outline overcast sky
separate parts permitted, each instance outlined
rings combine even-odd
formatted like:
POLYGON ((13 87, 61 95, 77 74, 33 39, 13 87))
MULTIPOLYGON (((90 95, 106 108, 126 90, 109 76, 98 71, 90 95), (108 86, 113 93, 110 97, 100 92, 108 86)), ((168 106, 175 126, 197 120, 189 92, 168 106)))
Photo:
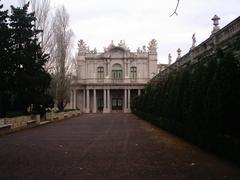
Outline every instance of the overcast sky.
MULTIPOLYGON (((177 54, 176 51, 178 48, 182 48, 182 55, 188 52, 192 43, 192 34, 196 33, 197 45, 210 36, 213 27, 211 19, 216 13, 221 18, 220 23, 221 28, 239 16, 240 12, 240 0, 180 0, 178 11, 178 16, 169 16, 174 11, 177 1, 178 0, 52 0, 52 6, 56 7, 59 5, 64 4, 70 16, 70 25, 75 35, 74 45, 76 49, 77 41, 82 38, 90 47, 92 50, 95 46, 99 52, 102 52, 104 47, 109 45, 112 39, 116 45, 121 40, 125 40, 131 51, 136 51, 137 47, 141 47, 148 44, 151 39, 156 39, 158 43, 158 61, 161 63, 167 63, 168 52, 169 54, 170 52, 175 60, 177 54)), ((2 0, 2 2, 5 6, 16 3, 19 0, 2 0)))

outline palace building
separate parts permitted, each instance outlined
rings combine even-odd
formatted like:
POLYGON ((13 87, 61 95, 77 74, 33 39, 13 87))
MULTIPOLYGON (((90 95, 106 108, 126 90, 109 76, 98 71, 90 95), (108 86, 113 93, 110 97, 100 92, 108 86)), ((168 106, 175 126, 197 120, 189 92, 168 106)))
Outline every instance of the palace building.
POLYGON ((106 48, 104 48, 104 52, 98 53, 96 49, 90 51, 83 40, 80 40, 78 44, 77 67, 77 76, 71 83, 70 91, 71 90, 70 104, 73 109, 79 109, 84 113, 95 113, 99 112, 108 113, 116 111, 131 112, 131 99, 141 94, 145 86, 151 78, 158 74, 159 70, 159 65, 157 65, 157 45, 156 40, 152 39, 147 47, 137 48, 137 52, 131 52, 129 48, 126 45, 124 41, 120 41, 116 46, 113 42, 106 48))

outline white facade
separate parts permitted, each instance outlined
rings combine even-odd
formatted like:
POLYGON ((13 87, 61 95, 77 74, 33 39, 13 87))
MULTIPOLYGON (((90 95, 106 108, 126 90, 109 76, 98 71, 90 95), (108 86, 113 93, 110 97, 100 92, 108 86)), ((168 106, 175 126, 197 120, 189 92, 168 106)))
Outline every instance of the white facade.
POLYGON ((113 42, 101 53, 97 53, 96 48, 91 52, 82 39, 80 40, 78 46, 79 46, 79 50, 77 58, 77 77, 71 84, 71 107, 74 109, 79 109, 85 113, 94 113, 99 112, 108 113, 116 111, 131 112, 131 101, 133 97, 140 95, 142 90, 148 81, 159 72, 157 65, 157 48, 156 39, 150 42, 147 51, 144 45, 142 49, 138 48, 137 52, 131 52, 126 46, 124 41, 122 41, 116 46, 113 42))

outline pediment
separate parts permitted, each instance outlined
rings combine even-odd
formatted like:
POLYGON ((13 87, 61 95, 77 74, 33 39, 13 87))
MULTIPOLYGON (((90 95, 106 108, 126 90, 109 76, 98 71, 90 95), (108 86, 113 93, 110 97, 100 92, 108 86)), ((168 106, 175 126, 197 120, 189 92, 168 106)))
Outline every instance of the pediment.
POLYGON ((123 48, 119 47, 115 47, 109 50, 109 54, 110 54, 112 58, 123 58, 125 53, 125 50, 123 48))

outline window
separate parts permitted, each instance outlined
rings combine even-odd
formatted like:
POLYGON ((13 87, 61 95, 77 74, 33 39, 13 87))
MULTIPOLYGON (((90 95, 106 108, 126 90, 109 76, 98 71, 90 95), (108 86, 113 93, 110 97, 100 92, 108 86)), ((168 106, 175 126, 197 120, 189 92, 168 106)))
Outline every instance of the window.
POLYGON ((136 80, 137 78, 137 68, 135 67, 131 67, 130 69, 131 75, 130 73, 130 77, 132 80, 136 80))
POLYGON ((112 67, 112 78, 115 80, 121 80, 122 78, 122 68, 120 64, 114 64, 112 67))
POLYGON ((97 70, 97 78, 100 79, 104 79, 104 68, 102 67, 98 67, 97 70))

